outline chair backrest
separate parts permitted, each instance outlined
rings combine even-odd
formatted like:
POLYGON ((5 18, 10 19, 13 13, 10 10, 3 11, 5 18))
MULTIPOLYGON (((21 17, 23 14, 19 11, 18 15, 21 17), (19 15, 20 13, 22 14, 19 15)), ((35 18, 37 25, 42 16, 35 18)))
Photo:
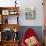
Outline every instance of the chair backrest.
POLYGON ((36 34, 32 28, 28 28, 25 33, 22 39, 22 43, 20 43, 24 45, 21 46, 26 46, 25 43, 26 45, 25 40, 26 39, 27 39, 32 36, 35 36, 36 38, 36 34), (24 43, 25 44, 23 44, 23 43, 24 43))
POLYGON ((22 43, 21 44, 22 46, 26 46, 25 40, 33 36, 35 37, 38 42, 36 45, 37 46, 41 46, 41 43, 40 45, 38 38, 37 40, 37 35, 32 28, 28 28, 25 33, 23 38, 22 39, 22 43))
POLYGON ((28 28, 25 33, 23 39, 24 37, 24 40, 32 36, 36 36, 35 37, 37 36, 33 29, 32 28, 28 28))

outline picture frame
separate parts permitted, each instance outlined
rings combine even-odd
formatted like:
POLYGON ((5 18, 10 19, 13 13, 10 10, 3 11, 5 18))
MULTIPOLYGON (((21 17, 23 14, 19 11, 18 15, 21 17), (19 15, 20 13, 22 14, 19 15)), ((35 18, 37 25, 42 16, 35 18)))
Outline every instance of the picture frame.
POLYGON ((35 20, 36 18, 36 9, 32 10, 31 8, 25 8, 25 19, 28 20, 35 20))
POLYGON ((9 15, 9 10, 2 10, 2 15, 9 15))
POLYGON ((16 15, 18 12, 14 10, 10 10, 9 13, 11 15, 16 15))

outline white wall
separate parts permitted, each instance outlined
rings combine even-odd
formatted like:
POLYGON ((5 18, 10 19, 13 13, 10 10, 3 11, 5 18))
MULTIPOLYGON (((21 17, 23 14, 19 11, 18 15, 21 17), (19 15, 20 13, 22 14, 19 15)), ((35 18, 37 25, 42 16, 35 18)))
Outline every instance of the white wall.
POLYGON ((15 3, 13 2, 16 0, 0 0, 0 6, 2 7, 6 6, 4 7, 8 6, 6 7, 10 6, 14 6, 15 3))
POLYGON ((22 25, 22 26, 43 26, 43 7, 42 7, 42 0, 31 0, 29 1, 29 0, 25 0, 25 2, 23 3, 23 2, 22 3, 23 3, 23 5, 21 5, 22 8, 21 8, 22 10, 21 10, 21 15, 20 16, 21 19, 20 19, 20 22, 21 24, 20 25, 22 25), (24 13, 24 8, 34 6, 36 7, 36 20, 30 20, 30 21, 27 21, 25 20, 25 13, 24 13), (25 3, 25 4, 24 3, 25 3), (23 7, 22 6, 23 6, 23 7))
MULTIPOLYGON (((42 0, 20 0, 22 1, 18 0, 17 0, 18 4, 19 5, 16 5, 20 7, 20 11, 19 14, 20 12, 19 16, 20 14, 19 20, 19 24, 22 26, 43 26, 43 9, 42 4, 42 0), (28 21, 25 20, 25 8, 27 7, 31 8, 32 7, 36 7, 36 20, 32 20, 28 21)), ((5 5, 5 7, 10 6, 14 6, 15 5, 14 1, 16 0, 0 0, 0 6, 4 7, 5 5)))

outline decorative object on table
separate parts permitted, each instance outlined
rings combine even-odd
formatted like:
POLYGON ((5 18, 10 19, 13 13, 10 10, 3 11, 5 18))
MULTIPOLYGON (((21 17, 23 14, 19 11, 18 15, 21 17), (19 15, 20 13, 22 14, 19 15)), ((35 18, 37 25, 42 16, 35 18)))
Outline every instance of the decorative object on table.
POLYGON ((25 8, 25 19, 28 20, 35 20, 36 18, 36 8, 33 9, 29 8, 25 8))
POLYGON ((38 39, 37 41, 37 36, 33 29, 31 28, 27 29, 27 30, 24 35, 22 39, 21 45, 24 46, 41 46, 40 42, 39 41, 38 39))

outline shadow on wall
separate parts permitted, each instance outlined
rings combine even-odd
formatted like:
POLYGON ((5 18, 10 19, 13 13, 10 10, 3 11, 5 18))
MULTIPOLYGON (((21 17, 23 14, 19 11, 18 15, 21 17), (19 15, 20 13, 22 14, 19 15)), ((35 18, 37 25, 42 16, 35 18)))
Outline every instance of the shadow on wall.
POLYGON ((19 33, 19 37, 20 41, 21 41, 25 32, 28 28, 32 28, 34 31, 35 32, 36 32, 38 38, 41 43, 43 42, 43 35, 42 31, 43 33, 42 26, 21 26, 20 29, 19 33))

